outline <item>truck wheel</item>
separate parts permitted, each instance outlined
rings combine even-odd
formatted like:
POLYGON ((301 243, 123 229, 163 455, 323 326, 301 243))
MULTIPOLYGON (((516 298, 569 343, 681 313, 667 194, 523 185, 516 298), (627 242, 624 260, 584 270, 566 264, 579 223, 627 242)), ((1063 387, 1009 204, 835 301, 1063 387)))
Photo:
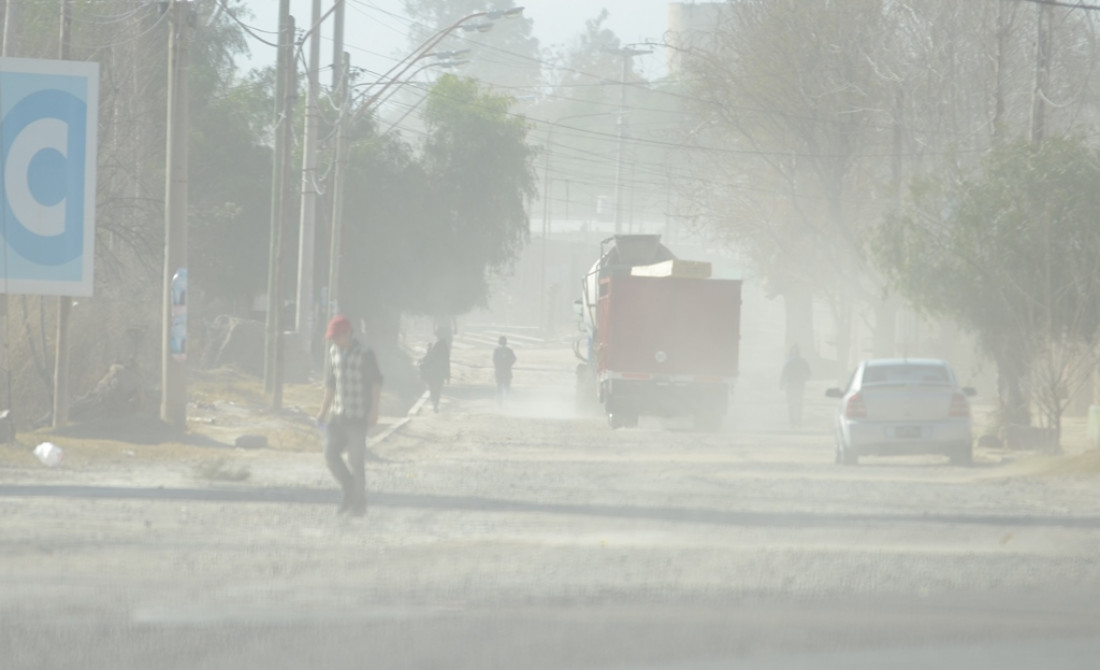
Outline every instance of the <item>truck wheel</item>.
POLYGON ((627 412, 608 412, 608 421, 609 425, 612 429, 616 429, 624 427, 636 427, 638 424, 638 414, 627 412))

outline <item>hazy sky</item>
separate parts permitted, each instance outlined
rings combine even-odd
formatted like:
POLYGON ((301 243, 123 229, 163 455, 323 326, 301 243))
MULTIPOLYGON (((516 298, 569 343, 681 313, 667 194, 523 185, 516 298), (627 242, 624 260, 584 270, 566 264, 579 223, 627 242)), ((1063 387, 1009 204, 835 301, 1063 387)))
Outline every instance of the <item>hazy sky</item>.
MULTIPOLYGON (((543 47, 570 42, 582 33, 586 21, 596 17, 604 7, 610 14, 606 24, 624 43, 659 40, 667 28, 668 0, 517 0, 516 4, 525 6, 525 16, 533 20, 533 30, 543 47)), ((410 21, 403 15, 403 0, 347 0, 346 46, 353 63, 378 72, 386 70, 395 60, 407 55, 409 48, 407 33, 410 21)), ((247 22, 263 33, 258 34, 275 41, 270 32, 276 29, 278 0, 247 0, 247 4, 256 17, 247 22)), ((253 40, 250 45, 252 52, 252 65, 268 64, 274 61, 273 48, 253 40)), ((310 21, 311 0, 291 0, 291 11, 299 27, 310 21)), ((331 61, 331 21, 327 21, 324 31, 323 62, 331 61)), ((639 63, 642 67, 658 69, 663 68, 663 56, 655 55, 647 58, 651 63, 639 63)), ((332 7, 332 0, 322 0, 322 13, 332 7)))

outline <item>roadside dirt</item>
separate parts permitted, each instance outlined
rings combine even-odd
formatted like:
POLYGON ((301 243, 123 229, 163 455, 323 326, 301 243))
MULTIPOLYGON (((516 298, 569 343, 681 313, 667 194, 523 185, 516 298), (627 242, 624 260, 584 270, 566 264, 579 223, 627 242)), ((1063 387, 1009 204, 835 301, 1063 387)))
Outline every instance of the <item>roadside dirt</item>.
MULTIPOLYGON (((57 432, 48 429, 19 433, 13 443, 0 445, 0 462, 6 481, 57 481, 132 479, 139 471, 156 482, 189 483, 246 482, 255 486, 288 484, 302 469, 319 472, 298 484, 330 484, 318 458, 322 436, 312 420, 322 394, 320 383, 284 385, 282 409, 272 410, 260 380, 230 369, 192 372, 187 432, 171 430, 152 415, 70 426, 57 432), (49 469, 32 454, 36 444, 49 440, 64 451, 62 464, 49 469), (237 447, 234 442, 243 435, 264 437, 267 446, 260 448, 237 447)), ((516 373, 525 389, 509 406, 505 413, 537 421, 574 417, 577 410, 565 371, 575 366, 565 335, 560 342, 513 333, 512 342, 521 356, 516 373)), ((1066 417, 1062 455, 992 449, 980 449, 979 461, 998 468, 976 468, 969 474, 974 478, 1034 476, 1095 476, 1100 473, 1100 452, 1087 448, 1083 419, 1066 417)), ((451 383, 444 389, 444 413, 453 401, 491 417, 493 412, 493 380, 489 354, 497 333, 461 332, 454 346, 451 383)), ((763 426, 782 426, 782 407, 760 389, 771 388, 771 371, 747 361, 727 422, 727 430, 769 433, 763 426)), ((385 390, 380 423, 374 432, 376 444, 404 426, 410 412, 421 413, 420 395, 385 390)), ((807 392, 808 438, 826 443, 831 404, 823 397, 825 382, 811 383, 807 392)), ((976 434, 992 408, 975 404, 976 434)), ((673 421, 657 422, 674 432, 688 428, 673 421)))

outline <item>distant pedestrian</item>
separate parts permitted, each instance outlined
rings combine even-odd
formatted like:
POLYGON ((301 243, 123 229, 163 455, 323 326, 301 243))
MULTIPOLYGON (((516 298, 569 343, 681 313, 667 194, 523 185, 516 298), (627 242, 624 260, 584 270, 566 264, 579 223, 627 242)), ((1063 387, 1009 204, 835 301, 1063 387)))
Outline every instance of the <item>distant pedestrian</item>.
POLYGON ((493 353, 493 362, 497 391, 498 404, 503 407, 506 403, 509 395, 512 379, 512 369, 516 361, 516 356, 513 350, 508 346, 506 336, 499 336, 498 346, 493 353))
POLYGON ((429 388, 429 396, 434 412, 438 413, 441 396, 442 385, 450 379, 450 343, 449 339, 441 337, 431 344, 419 364, 419 370, 421 378, 429 388))
POLYGON ((322 406, 316 417, 318 424, 325 427, 324 454, 327 466, 341 487, 344 495, 337 511, 361 517, 366 513, 365 460, 369 429, 377 423, 383 379, 374 352, 354 339, 351 322, 345 316, 337 315, 329 324, 326 337, 332 343, 329 349, 329 370, 326 376, 322 406))
POLYGON ((801 356, 797 345, 790 348, 788 357, 783 367, 780 380, 780 388, 786 392, 789 422, 792 427, 800 426, 802 422, 802 414, 805 386, 811 375, 811 369, 806 359, 801 356))

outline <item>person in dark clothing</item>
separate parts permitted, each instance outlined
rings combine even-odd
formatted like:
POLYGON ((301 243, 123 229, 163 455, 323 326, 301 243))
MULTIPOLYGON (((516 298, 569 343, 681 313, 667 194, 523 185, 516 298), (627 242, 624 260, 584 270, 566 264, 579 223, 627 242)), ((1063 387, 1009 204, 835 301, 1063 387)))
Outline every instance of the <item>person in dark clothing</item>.
POLYGON ((791 347, 788 357, 783 367, 780 380, 780 388, 786 391, 789 421, 791 426, 796 427, 801 425, 804 393, 806 384, 811 376, 811 370, 807 360, 800 355, 799 347, 796 345, 791 347))
POLYGON ((507 344, 506 336, 500 336, 497 347, 493 353, 493 362, 497 391, 498 405, 504 406, 510 393, 512 377, 512 369, 516 361, 516 356, 514 352, 507 344))
POLYGON ((442 386, 450 377, 450 343, 448 339, 440 338, 430 345, 419 365, 420 375, 429 388, 429 396, 434 412, 438 412, 441 395, 442 386))
POLYGON ((367 506, 365 486, 365 459, 369 429, 377 423, 383 379, 374 352, 360 344, 353 336, 351 321, 339 314, 329 324, 326 337, 332 343, 328 352, 330 365, 326 378, 322 406, 316 417, 318 424, 325 427, 324 454, 327 466, 342 488, 343 496, 337 513, 365 516, 367 506))

